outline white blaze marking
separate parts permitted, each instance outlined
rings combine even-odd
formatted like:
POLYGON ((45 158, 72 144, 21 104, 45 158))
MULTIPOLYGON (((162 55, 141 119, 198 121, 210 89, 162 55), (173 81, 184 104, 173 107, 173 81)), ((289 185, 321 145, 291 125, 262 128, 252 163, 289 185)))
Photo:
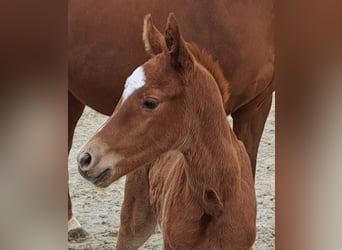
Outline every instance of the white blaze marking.
POLYGON ((81 225, 80 224, 74 216, 68 221, 68 231, 78 228, 81 228, 81 225))
POLYGON ((125 88, 122 97, 122 102, 123 102, 138 89, 144 86, 146 81, 146 78, 143 67, 141 66, 140 66, 128 77, 125 84, 125 88))

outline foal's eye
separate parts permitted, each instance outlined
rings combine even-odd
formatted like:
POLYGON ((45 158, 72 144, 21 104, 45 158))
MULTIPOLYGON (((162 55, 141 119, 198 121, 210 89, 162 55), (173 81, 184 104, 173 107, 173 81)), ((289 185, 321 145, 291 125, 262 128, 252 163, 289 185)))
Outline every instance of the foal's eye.
POLYGON ((157 100, 153 99, 149 98, 151 99, 148 99, 144 100, 143 104, 143 108, 150 109, 150 110, 155 109, 158 105, 159 104, 157 100))

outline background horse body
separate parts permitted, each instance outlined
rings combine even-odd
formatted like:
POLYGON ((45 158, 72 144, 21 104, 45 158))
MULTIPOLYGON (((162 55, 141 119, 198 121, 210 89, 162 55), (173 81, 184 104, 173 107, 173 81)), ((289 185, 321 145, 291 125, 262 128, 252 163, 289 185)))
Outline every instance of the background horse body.
MULTIPOLYGON (((76 124, 83 111, 85 104, 99 112, 108 115, 112 113, 121 95, 126 77, 139 65, 148 59, 141 41, 142 26, 141 21, 145 14, 151 13, 157 27, 163 27, 165 18, 169 12, 174 12, 183 31, 185 40, 195 42, 198 46, 207 50, 221 65, 225 78, 229 81, 230 95, 229 101, 225 105, 225 112, 232 115, 234 130, 238 138, 243 141, 250 157, 253 174, 255 174, 255 168, 257 151, 264 126, 272 101, 274 65, 273 30, 273 1, 249 1, 215 0, 210 2, 198 1, 168 1, 164 0, 154 1, 120 0, 115 1, 99 0, 71 0, 69 6, 69 151, 72 143, 72 138, 76 124)), ((70 197, 68 219, 72 218, 72 210, 70 197)))

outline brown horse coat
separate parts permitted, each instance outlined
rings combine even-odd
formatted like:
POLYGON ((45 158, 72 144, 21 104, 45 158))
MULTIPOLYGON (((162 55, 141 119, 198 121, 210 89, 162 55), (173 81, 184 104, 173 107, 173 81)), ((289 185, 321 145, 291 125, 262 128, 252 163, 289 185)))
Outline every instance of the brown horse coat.
MULTIPOLYGON (((259 1, 246 0, 240 1, 225 0, 201 1, 180 0, 169 1, 163 0, 155 1, 119 0, 115 1, 97 0, 72 0, 69 4, 69 151, 71 146, 74 129, 85 105, 89 106, 97 111, 107 115, 111 114, 121 95, 126 77, 139 65, 148 59, 141 41, 142 28, 141 21, 143 16, 148 13, 152 13, 155 24, 161 28, 168 13, 174 11, 184 32, 184 38, 188 41, 192 41, 208 51, 221 65, 224 77, 229 81, 230 98, 225 104, 225 112, 232 115, 234 124, 234 130, 238 138, 243 141, 250 157, 252 169, 254 174, 258 147, 266 119, 271 103, 274 86, 272 81, 274 72, 273 21, 273 0, 259 1)), ((72 206, 69 198, 69 220, 72 216, 72 206)))
POLYGON ((128 177, 117 249, 136 249, 152 234, 156 221, 161 225, 165 249, 215 249, 246 250, 251 249, 255 239, 256 229, 256 202, 253 177, 248 156, 244 146, 236 137, 227 120, 223 104, 229 99, 227 83, 223 77, 218 64, 214 62, 207 53, 184 41, 174 17, 170 14, 164 38, 153 25, 150 16, 145 18, 144 34, 145 48, 153 57, 141 66, 128 78, 121 101, 112 115, 105 124, 82 149, 78 157, 79 169, 82 176, 97 186, 106 187, 125 174, 141 181, 134 183, 128 177))

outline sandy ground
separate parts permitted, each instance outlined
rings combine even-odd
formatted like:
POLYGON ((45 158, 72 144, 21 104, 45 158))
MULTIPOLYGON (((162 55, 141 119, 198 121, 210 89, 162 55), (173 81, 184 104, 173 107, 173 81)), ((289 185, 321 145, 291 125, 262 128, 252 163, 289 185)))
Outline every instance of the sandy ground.
MULTIPOLYGON (((77 126, 74 138, 74 143, 69 158, 69 185, 73 208, 74 213, 85 230, 90 233, 90 238, 82 243, 69 243, 69 249, 115 249, 120 222, 120 211, 124 193, 125 176, 106 189, 97 188, 80 176, 77 170, 76 160, 76 156, 79 149, 94 133, 101 124, 106 120, 106 116, 101 115, 90 109, 86 108, 77 126)), ((256 188, 258 205, 257 228, 257 238, 254 247, 255 250, 273 250, 275 237, 275 163, 274 159, 275 151, 275 133, 274 126, 275 116, 273 103, 262 138, 258 156, 256 180, 256 188)), ((162 238, 160 233, 157 228, 155 233, 140 249, 158 250, 163 248, 162 238)))

